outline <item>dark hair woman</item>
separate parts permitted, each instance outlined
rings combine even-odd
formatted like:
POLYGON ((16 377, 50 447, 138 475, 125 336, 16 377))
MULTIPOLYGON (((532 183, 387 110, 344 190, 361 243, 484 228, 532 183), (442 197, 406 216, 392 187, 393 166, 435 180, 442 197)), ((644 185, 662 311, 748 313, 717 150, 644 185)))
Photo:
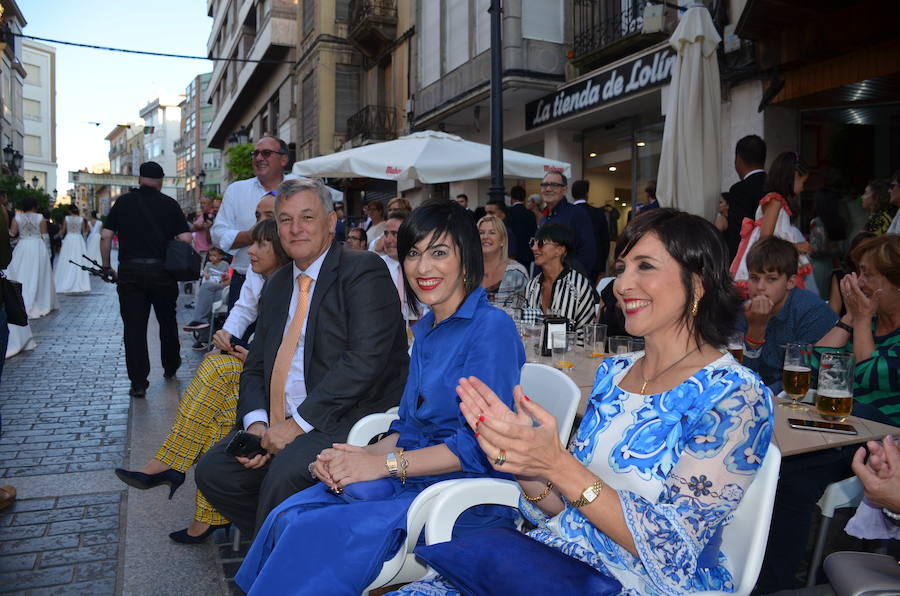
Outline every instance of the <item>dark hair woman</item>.
POLYGON ((840 283, 844 276, 849 273, 853 273, 857 271, 857 266, 852 257, 855 248, 864 240, 877 236, 869 231, 861 231, 852 240, 849 247, 844 256, 839 268, 835 268, 832 273, 830 280, 829 298, 828 303, 834 312, 840 316, 845 314, 846 310, 840 290, 840 283))
MULTIPOLYGON (((472 428, 478 427, 478 443, 487 455, 504 454, 501 470, 514 473, 521 487, 520 512, 537 527, 529 536, 618 579, 624 592, 638 594, 675 593, 733 589, 728 562, 717 546, 725 521, 739 504, 765 456, 772 432, 772 394, 754 373, 739 365, 723 347, 737 318, 739 301, 727 269, 727 250, 715 227, 702 218, 665 207, 638 216, 626 227, 616 253, 614 291, 625 313, 628 332, 645 337, 645 351, 609 357, 600 365, 582 423, 569 449, 559 441, 555 419, 516 389, 516 412, 512 411, 487 384, 477 380, 460 380, 461 409, 472 428)), ((400 593, 441 593, 453 588, 441 578, 405 586, 400 593)), ((545 567, 522 562, 521 575, 541 581, 545 567)))
POLYGON ((742 292, 746 292, 746 286, 749 275, 746 264, 746 255, 749 250, 759 239, 774 235, 793 243, 799 252, 798 272, 796 278, 797 287, 806 288, 806 277, 812 273, 812 266, 808 255, 811 251, 811 246, 790 223, 791 212, 790 202, 802 192, 810 171, 809 167, 795 152, 783 152, 776 157, 766 175, 765 194, 759 203, 754 220, 748 224, 746 219, 741 231, 741 241, 736 255, 731 265, 731 273, 742 292))
POLYGON ((558 315, 567 318, 571 329, 577 330, 592 322, 594 315, 594 306, 598 299, 589 279, 568 265, 567 258, 575 249, 575 235, 569 227, 558 224, 547 224, 538 229, 531 243, 535 264, 541 268, 541 273, 531 280, 525 288, 525 299, 526 307, 539 310, 546 315, 558 315))
MULTIPOLYGON (((236 302, 221 329, 216 332, 213 341, 219 351, 210 353, 199 365, 195 376, 183 394, 175 420, 166 439, 153 458, 138 471, 116 469, 115 474, 125 483, 138 489, 147 489, 165 484, 170 487, 170 497, 184 481, 186 472, 209 448, 228 434, 235 424, 240 375, 248 352, 243 346, 231 344, 231 337, 240 338, 256 318, 258 301, 265 280, 290 261, 281 244, 275 220, 269 219, 258 222, 251 230, 251 244, 248 249, 251 270, 236 302)), ((226 525, 230 522, 197 491, 194 517, 187 528, 169 534, 171 539, 182 544, 198 544, 204 542, 215 529, 226 525)))
POLYGON ((862 208, 869 213, 869 217, 863 229, 877 236, 887 232, 891 224, 892 219, 898 208, 891 204, 891 197, 889 184, 888 180, 870 180, 867 185, 861 198, 862 208))
MULTIPOLYGON (((408 289, 430 309, 412 329, 415 335, 406 387, 400 402, 399 412, 386 437, 364 448, 339 443, 319 454, 311 469, 322 482, 292 496, 269 514, 235 579, 245 591, 256 593, 319 593, 325 585, 332 594, 361 594, 396 547, 397 536, 406 531, 406 515, 411 502, 425 488, 441 480, 465 477, 490 476, 510 478, 508 474, 493 470, 459 410, 455 388, 460 376, 485 375, 495 383, 507 407, 512 407, 512 397, 524 360, 524 348, 511 318, 489 304, 481 284, 483 264, 479 237, 471 216, 459 204, 446 200, 429 200, 413 211, 398 230, 398 251, 408 289), (307 548, 314 535, 315 549, 307 548)), ((512 511, 497 505, 470 509, 455 529, 462 533, 497 526, 512 526, 512 511)))

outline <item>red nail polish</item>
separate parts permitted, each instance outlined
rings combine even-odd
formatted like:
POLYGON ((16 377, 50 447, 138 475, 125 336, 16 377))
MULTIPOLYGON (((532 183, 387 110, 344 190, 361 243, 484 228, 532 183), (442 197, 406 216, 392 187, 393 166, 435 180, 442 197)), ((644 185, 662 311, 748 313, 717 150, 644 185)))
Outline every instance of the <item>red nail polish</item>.
POLYGON ((478 432, 476 432, 475 435, 476 438, 479 437, 480 433, 478 432))
POLYGON ((529 397, 527 395, 523 395, 524 399, 527 401, 531 401, 529 397))
POLYGON ((479 417, 479 421, 482 422, 486 419, 485 418, 483 415, 479 417))

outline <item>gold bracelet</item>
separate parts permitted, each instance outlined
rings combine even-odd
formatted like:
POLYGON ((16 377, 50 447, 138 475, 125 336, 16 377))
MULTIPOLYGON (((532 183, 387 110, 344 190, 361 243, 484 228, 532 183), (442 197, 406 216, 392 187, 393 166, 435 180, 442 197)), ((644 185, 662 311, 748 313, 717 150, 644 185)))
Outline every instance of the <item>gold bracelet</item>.
POLYGON ((399 477, 402 484, 405 485, 408 477, 408 471, 407 471, 409 464, 408 460, 403 456, 403 449, 401 448, 398 454, 399 477))
POLYGON ((522 494, 525 499, 530 502, 537 502, 542 500, 548 496, 553 486, 552 482, 548 481, 546 487, 542 493, 534 497, 529 496, 523 489, 522 494))

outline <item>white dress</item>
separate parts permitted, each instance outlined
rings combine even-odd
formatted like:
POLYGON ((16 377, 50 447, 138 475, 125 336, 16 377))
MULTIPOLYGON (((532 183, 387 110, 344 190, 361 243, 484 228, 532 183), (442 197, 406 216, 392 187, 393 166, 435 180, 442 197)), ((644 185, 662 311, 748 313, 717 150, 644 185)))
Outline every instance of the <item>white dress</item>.
POLYGON ((56 289, 58 293, 87 293, 91 290, 89 274, 69 261, 87 265, 83 257, 86 252, 86 246, 82 233, 83 219, 79 216, 66 216, 65 223, 67 231, 56 263, 55 276, 56 289))
POLYGON ((99 263, 101 262, 100 244, 101 232, 103 226, 101 220, 96 220, 91 227, 89 235, 86 241, 86 255, 90 258, 99 263))
POLYGON ((36 348, 32 333, 30 326, 20 326, 9 324, 9 338, 5 357, 9 358, 24 350, 32 350, 36 348))
POLYGON ((43 218, 39 213, 20 213, 15 216, 19 231, 19 239, 6 272, 7 277, 22 284, 23 299, 29 318, 38 318, 46 315, 52 310, 58 309, 59 305, 55 289, 53 272, 48 248, 41 236, 40 225, 43 218))

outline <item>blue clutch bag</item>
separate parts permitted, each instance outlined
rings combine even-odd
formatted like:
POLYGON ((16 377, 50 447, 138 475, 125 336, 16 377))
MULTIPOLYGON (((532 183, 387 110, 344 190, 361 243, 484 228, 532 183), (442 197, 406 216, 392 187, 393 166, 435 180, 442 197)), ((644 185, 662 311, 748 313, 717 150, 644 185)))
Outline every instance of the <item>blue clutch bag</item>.
POLYGON ((599 596, 619 594, 623 588, 617 580, 602 573, 593 567, 531 538, 525 534, 509 528, 496 528, 468 534, 448 542, 415 548, 415 554, 437 571, 465 595, 490 596, 507 596, 511 594, 573 594, 599 596))
POLYGON ((377 480, 357 482, 350 484, 343 488, 343 492, 339 496, 344 500, 349 503, 364 501, 384 500, 392 497, 400 491, 402 485, 389 478, 382 478, 377 480))

